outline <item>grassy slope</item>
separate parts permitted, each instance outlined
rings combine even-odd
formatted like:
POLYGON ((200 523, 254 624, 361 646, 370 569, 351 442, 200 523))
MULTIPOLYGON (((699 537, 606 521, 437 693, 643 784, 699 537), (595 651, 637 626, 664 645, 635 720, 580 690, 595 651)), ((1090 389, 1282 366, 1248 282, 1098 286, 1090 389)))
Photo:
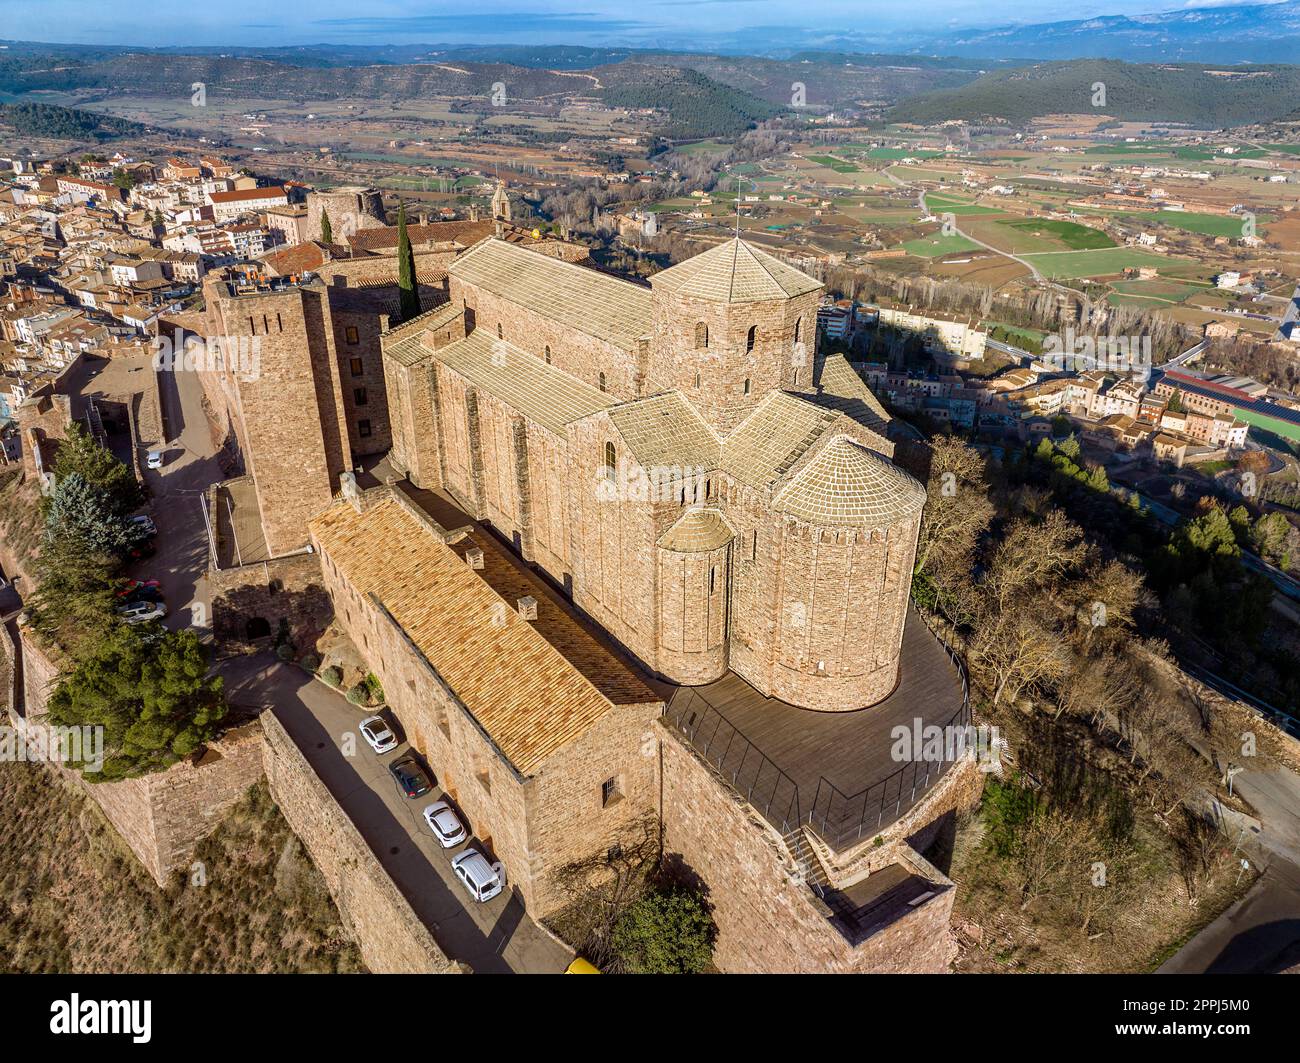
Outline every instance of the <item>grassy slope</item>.
POLYGON ((196 887, 177 876, 165 891, 158 889, 92 803, 40 766, 0 762, 0 913, 0 972, 356 972, 364 969, 354 945, 345 939, 339 917, 321 877, 271 801, 264 784, 253 789, 195 854, 206 867, 207 884, 196 887))

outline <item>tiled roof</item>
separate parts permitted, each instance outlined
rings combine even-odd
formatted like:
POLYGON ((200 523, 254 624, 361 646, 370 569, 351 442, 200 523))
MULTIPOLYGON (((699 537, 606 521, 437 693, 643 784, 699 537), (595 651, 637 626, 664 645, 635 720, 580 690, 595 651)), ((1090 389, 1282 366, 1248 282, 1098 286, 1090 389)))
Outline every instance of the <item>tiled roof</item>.
POLYGON ((714 550, 721 547, 734 538, 734 532, 725 518, 717 509, 690 508, 661 537, 658 542, 659 547, 665 550, 680 553, 695 553, 714 550))
POLYGON ((840 415, 784 392, 770 392, 722 444, 722 467, 738 479, 756 489, 768 488, 783 476, 817 439, 823 435, 840 415))
POLYGON ((272 251, 262 257, 263 264, 274 274, 283 276, 317 270, 329 260, 329 256, 319 244, 309 241, 272 251))
POLYGON ((719 440, 695 409, 677 392, 669 392, 620 405, 610 410, 610 417, 639 463, 647 469, 651 467, 712 470, 718 467, 721 449, 719 440))
POLYGON ((814 399, 818 405, 845 413, 863 425, 879 428, 882 423, 888 423, 890 417, 874 394, 848 362, 842 354, 834 354, 825 358, 820 367, 820 373, 814 383, 821 389, 814 399))
POLYGON ((649 289, 497 239, 487 239, 464 253, 449 266, 448 272, 455 278, 493 293, 510 302, 629 351, 635 351, 638 339, 650 332, 651 296, 649 289))
POLYGON ((274 186, 249 189, 215 192, 210 194, 210 199, 213 204, 249 201, 272 198, 282 198, 286 196, 284 187, 274 186))
MULTIPOLYGON (((495 225, 492 220, 477 221, 454 221, 407 225, 408 237, 412 244, 451 242, 467 247, 492 234, 495 225)), ((398 243, 397 226, 381 225, 359 230, 347 236, 348 243, 354 248, 372 251, 395 249, 398 243)))
POLYGON ((846 436, 837 436, 826 444, 798 474, 774 496, 772 508, 816 525, 868 527, 876 528, 912 519, 920 513, 926 498, 925 490, 920 483, 897 466, 879 457, 846 436))
MULTIPOLYGON (((359 514, 348 502, 339 503, 310 523, 321 548, 362 596, 373 594, 522 777, 532 775, 554 753, 581 735, 612 708, 612 703, 535 625, 519 616, 516 602, 504 599, 430 527, 395 500, 385 498, 359 514)), ((583 634, 579 628, 563 632, 574 639, 583 634)), ((647 689, 640 701, 656 701, 647 689)))
POLYGON ((789 298, 821 289, 821 282, 741 240, 734 238, 653 276, 650 282, 655 289, 690 297, 728 303, 740 303, 789 298))
POLYGON ((487 328, 478 328, 467 337, 438 350, 435 356, 448 367, 530 419, 560 435, 566 424, 614 405, 616 401, 609 395, 546 363, 541 359, 491 335, 487 328))

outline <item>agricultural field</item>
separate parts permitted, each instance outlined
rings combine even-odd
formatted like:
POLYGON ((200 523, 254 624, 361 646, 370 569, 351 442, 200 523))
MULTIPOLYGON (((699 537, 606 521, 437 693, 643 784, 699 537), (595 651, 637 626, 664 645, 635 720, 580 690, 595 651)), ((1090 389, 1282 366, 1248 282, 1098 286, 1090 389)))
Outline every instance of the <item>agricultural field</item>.
POLYGON ((937 232, 927 236, 905 242, 901 245, 911 255, 923 258, 935 258, 959 252, 977 250, 979 245, 963 236, 955 234, 947 235, 937 232))
MULTIPOLYGON (((1152 213, 1126 213, 1119 216, 1136 223, 1149 218, 1159 224, 1186 231, 1205 235, 1237 238, 1243 235, 1243 218, 1239 215, 1224 215, 1179 211, 1162 210, 1152 213)), ((1259 234, 1263 236, 1266 223, 1273 220, 1273 215, 1256 215, 1255 222, 1259 234)))
POLYGON ((929 209, 936 214, 949 213, 960 216, 997 215, 1005 212, 997 208, 978 205, 969 200, 938 194, 926 194, 926 204, 929 209))
POLYGON ((1023 254, 1021 257, 1035 266, 1047 277, 1066 280, 1118 275, 1128 268, 1152 267, 1165 271, 1174 266, 1195 269, 1195 263, 1129 247, 1112 247, 1100 249, 1023 254))
POLYGON ((808 155, 807 160, 820 166, 828 168, 838 173, 858 173, 859 167, 843 159, 828 155, 808 155))
MULTIPOLYGON (((1072 222, 1060 220, 1029 219, 1020 221, 1002 221, 997 224, 1041 241, 1054 243, 1071 251, 1094 250, 1114 247, 1115 243, 1105 232, 1072 222)), ((1027 247, 1013 247, 1012 250, 1034 250, 1027 247)), ((1037 250, 1049 250, 1049 248, 1040 248, 1037 250)))
POLYGON ((1203 294, 1206 288, 1206 284, 1163 278, 1146 280, 1128 280, 1111 282, 1112 293, 1107 298, 1112 305, 1127 305, 1157 308, 1162 305, 1171 306, 1180 304, 1191 296, 1203 294))

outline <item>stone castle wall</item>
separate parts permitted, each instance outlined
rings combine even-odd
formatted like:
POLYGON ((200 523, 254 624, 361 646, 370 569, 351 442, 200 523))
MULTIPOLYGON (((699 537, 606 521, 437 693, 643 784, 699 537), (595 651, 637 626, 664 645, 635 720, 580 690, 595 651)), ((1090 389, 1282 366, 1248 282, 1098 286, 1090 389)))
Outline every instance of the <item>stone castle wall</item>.
POLYGON ((210 746, 197 761, 187 759, 162 772, 120 782, 89 783, 79 773, 67 772, 96 803, 156 882, 163 887, 174 870, 187 871, 196 845, 215 829, 225 814, 262 776, 260 727, 255 723, 228 732, 210 746))
POLYGON ((357 943, 367 967, 374 973, 458 973, 460 968, 445 955, 391 879, 352 822, 272 713, 263 714, 263 760, 270 790, 287 822, 304 844, 322 874, 348 930, 357 943))
POLYGON ((225 648, 248 650, 267 647, 267 636, 249 638, 248 623, 255 618, 266 619, 271 638, 278 636, 282 623, 287 624, 291 641, 300 652, 310 648, 327 626, 333 614, 333 606, 325 589, 318 554, 300 553, 226 569, 209 568, 208 576, 212 605, 212 626, 217 642, 225 648))
POLYGON ((892 860, 938 884, 936 895, 854 945, 837 929, 811 890, 799 881, 791 855, 773 829, 704 765, 671 729, 657 723, 662 765, 664 854, 701 878, 718 932, 713 961, 726 973, 944 973, 956 949, 948 926, 955 894, 952 884, 905 845, 892 849, 892 860))

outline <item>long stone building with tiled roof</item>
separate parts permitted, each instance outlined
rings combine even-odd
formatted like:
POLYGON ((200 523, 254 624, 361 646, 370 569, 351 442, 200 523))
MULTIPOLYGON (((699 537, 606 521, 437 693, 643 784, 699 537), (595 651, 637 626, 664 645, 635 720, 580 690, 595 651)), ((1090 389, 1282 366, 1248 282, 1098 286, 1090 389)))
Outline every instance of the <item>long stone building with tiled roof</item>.
POLYGON ((817 358, 815 319, 822 283, 740 240, 731 240, 652 277, 648 288, 502 241, 486 238, 448 265, 449 303, 385 333, 382 342, 393 464, 419 487, 446 492, 476 519, 487 521, 652 673, 676 684, 708 684, 732 669, 765 695, 824 712, 854 710, 883 700, 895 687, 924 489, 894 463, 884 410, 841 357, 817 358))

